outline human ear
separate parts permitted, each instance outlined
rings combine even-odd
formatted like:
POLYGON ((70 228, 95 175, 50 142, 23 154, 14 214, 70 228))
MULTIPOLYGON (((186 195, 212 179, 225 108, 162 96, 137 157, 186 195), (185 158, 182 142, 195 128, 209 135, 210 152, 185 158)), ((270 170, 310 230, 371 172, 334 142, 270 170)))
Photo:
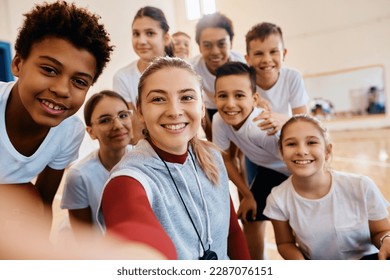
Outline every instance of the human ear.
POLYGON ((86 131, 89 135, 91 138, 91 139, 96 140, 97 138, 93 131, 92 127, 90 126, 86 126, 86 131))
POLYGON ((140 102, 137 101, 135 113, 137 118, 143 123, 145 123, 142 110, 140 102))
POLYGON ((330 158, 332 153, 332 144, 328 144, 325 151, 325 159, 327 162, 330 158))
POLYGON ((11 69, 12 73, 14 76, 19 77, 20 70, 23 62, 23 59, 17 54, 16 54, 13 59, 11 65, 11 69))
POLYGON ((259 99, 259 94, 256 92, 252 94, 253 101, 254 107, 257 107, 259 99))
POLYGON ((170 35, 168 34, 170 33, 165 33, 163 37, 164 45, 165 46, 170 46, 168 45, 172 42, 173 45, 173 41, 170 35))
POLYGON ((283 61, 284 61, 287 53, 287 49, 284 48, 283 51, 283 61))

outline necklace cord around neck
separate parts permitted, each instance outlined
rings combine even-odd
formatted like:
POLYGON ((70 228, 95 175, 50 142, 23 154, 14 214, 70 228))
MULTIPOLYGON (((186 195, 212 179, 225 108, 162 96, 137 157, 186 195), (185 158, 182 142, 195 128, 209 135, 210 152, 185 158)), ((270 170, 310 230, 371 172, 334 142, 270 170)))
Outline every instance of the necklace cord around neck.
MULTIPOLYGON (((175 186, 177 192, 186 211, 195 230, 202 247, 204 252, 206 252, 204 245, 202 241, 199 233, 192 218, 188 209, 181 194, 177 185, 165 160, 161 158, 161 156, 157 154, 161 160, 164 164, 175 186)), ((191 158, 193 161, 193 158, 191 154, 190 152, 191 158)))

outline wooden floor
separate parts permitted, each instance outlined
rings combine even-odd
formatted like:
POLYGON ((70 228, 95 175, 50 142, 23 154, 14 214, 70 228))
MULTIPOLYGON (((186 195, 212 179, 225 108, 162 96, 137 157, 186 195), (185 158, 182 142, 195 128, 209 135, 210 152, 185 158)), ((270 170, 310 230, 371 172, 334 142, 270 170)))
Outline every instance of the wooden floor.
MULTIPOLYGON (((335 131, 330 133, 331 141, 333 144, 333 158, 331 164, 331 168, 337 170, 367 175, 374 180, 387 200, 390 201, 390 129, 376 129, 368 130, 346 131, 335 131)), ((53 238, 56 239, 56 233, 60 225, 66 214, 67 213, 59 208, 59 202, 61 198, 62 188, 60 187, 55 200, 53 208, 54 208, 53 238)), ((267 229, 267 237, 266 242, 268 259, 282 259, 277 252, 274 240, 272 225, 268 222, 267 229)))

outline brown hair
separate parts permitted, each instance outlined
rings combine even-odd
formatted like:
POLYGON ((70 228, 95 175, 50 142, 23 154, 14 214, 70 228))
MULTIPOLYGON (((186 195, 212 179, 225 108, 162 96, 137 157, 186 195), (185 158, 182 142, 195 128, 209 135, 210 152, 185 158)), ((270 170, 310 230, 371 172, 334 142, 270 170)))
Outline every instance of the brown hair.
MULTIPOLYGON (((212 151, 213 149, 217 149, 213 143, 208 141, 204 141, 200 139, 195 135, 189 142, 192 148, 201 168, 206 175, 207 178, 215 185, 219 185, 219 174, 217 166, 212 151)), ((179 58, 171 57, 159 57, 154 60, 146 69, 141 76, 139 81, 138 88, 137 108, 140 112, 141 104, 142 100, 141 99, 142 91, 146 82, 148 77, 154 73, 161 70, 168 68, 176 68, 183 69, 187 71, 191 74, 195 76, 199 81, 199 89, 201 92, 201 78, 197 74, 189 63, 179 58)), ((145 134, 146 138, 149 136, 145 134)))
POLYGON ((276 34, 280 36, 282 43, 282 44, 284 48, 284 44, 282 31, 280 27, 275 24, 267 22, 263 22, 253 26, 247 33, 245 37, 246 41, 246 50, 248 55, 250 50, 249 45, 251 41, 258 39, 259 39, 263 42, 266 38, 272 34, 276 34))
POLYGON ((307 114, 296 114, 298 115, 293 115, 282 127, 280 134, 280 137, 278 143, 280 152, 282 153, 282 142, 284 137, 284 133, 287 127, 292 124, 298 122, 305 122, 312 123, 318 130, 322 136, 325 142, 326 147, 330 143, 330 139, 328 131, 317 118, 307 114))
POLYGON ((102 99, 106 97, 117 98, 115 99, 121 100, 126 106, 129 110, 129 106, 125 99, 120 95, 116 92, 109 90, 103 90, 103 91, 96 93, 89 98, 85 105, 84 110, 84 117, 85 123, 87 126, 91 126, 91 117, 93 112, 95 108, 102 99))

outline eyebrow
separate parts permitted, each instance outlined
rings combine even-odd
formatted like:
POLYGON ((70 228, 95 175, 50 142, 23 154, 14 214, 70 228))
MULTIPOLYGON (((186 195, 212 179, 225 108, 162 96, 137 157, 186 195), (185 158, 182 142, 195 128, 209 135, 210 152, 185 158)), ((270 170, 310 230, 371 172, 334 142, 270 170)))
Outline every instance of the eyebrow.
POLYGON ((220 38, 222 39, 218 39, 214 41, 211 41, 207 40, 203 41, 203 43, 207 43, 218 42, 216 43, 221 42, 226 42, 227 40, 227 38, 220 38))
MULTIPOLYGON (((39 56, 39 58, 46 59, 50 61, 58 66, 62 68, 63 66, 63 64, 61 62, 54 58, 49 56, 39 56)), ((89 74, 82 72, 77 72, 76 75, 81 76, 83 76, 91 80, 92 82, 94 78, 89 74)))
MULTIPOLYGON (((131 110, 124 109, 123 110, 119 110, 114 116, 116 115, 118 115, 124 112, 130 111, 131 110)), ((97 118, 99 118, 109 116, 111 117, 112 116, 114 115, 112 115, 108 113, 104 113, 97 118)))
MULTIPOLYGON (((146 97, 152 93, 159 93, 167 95, 168 93, 168 92, 162 89, 154 89, 150 90, 147 94, 146 97)), ((196 92, 196 90, 192 88, 184 88, 186 89, 182 89, 177 92, 177 93, 181 94, 185 93, 189 91, 194 92, 196 92)))

